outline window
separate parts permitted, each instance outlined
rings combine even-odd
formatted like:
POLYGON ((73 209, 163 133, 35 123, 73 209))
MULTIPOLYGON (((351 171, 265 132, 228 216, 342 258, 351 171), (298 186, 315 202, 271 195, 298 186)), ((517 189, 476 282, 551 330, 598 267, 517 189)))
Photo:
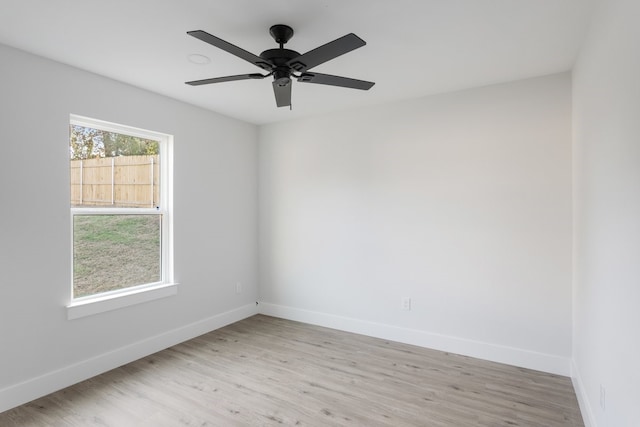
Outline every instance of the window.
POLYGON ((70 121, 69 155, 70 159, 70 193, 72 241, 72 299, 68 318, 78 317, 127 305, 126 296, 134 303, 175 293, 172 274, 171 217, 171 136, 159 133, 72 115, 70 121), (102 303, 105 309, 88 308, 92 303, 102 303), (140 293, 150 293, 141 299, 140 293))

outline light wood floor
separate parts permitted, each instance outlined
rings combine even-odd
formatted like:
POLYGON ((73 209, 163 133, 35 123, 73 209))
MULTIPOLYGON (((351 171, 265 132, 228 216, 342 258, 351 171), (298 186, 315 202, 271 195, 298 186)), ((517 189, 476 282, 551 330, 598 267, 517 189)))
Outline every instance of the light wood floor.
POLYGON ((327 426, 583 426, 573 388, 568 378, 289 321, 258 315, 186 342, 1 414, 0 426, 111 426, 115 427, 210 426, 270 426, 274 425, 327 426))

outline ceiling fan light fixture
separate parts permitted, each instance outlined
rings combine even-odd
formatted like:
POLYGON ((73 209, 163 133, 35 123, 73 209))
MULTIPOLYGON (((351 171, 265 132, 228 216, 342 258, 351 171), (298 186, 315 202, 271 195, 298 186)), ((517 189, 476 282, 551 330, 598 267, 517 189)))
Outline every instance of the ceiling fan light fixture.
POLYGON ((280 87, 284 87, 290 84, 291 82, 290 73, 287 69, 283 69, 279 68, 275 70, 273 74, 276 85, 280 87))
POLYGON ((282 87, 286 86, 291 83, 291 79, 288 77, 282 77, 284 78, 277 79, 276 82, 278 86, 282 87))

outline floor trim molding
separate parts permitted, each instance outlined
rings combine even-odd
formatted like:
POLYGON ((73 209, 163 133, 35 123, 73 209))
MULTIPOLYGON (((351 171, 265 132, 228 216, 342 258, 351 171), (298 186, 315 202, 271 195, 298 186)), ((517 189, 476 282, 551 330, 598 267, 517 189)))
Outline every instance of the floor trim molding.
POLYGON ((257 314, 256 305, 252 303, 166 332, 65 367, 8 387, 0 390, 0 412, 10 409, 115 368, 219 328, 257 314))
POLYGON ((260 302, 258 306, 258 313, 267 315, 365 335, 468 356, 569 377, 571 373, 571 367, 569 358, 522 349, 438 334, 420 330, 405 328, 313 311, 268 303, 260 302))

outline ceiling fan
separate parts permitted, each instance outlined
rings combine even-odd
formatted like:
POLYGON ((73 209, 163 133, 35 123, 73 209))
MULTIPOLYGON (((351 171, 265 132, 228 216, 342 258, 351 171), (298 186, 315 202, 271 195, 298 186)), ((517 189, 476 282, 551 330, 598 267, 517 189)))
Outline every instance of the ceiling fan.
POLYGON ((188 34, 253 64, 268 72, 268 74, 255 73, 212 78, 186 82, 186 84, 194 86, 248 79, 263 79, 272 75, 274 80, 272 84, 277 106, 282 107, 291 106, 292 77, 296 78, 298 82, 337 86, 356 89, 369 90, 375 83, 361 80, 309 71, 312 68, 365 45, 365 41, 352 33, 346 35, 303 54, 283 47, 290 40, 294 33, 293 28, 280 24, 270 27, 270 33, 280 48, 266 50, 257 56, 228 42, 201 30, 189 31, 188 34))

